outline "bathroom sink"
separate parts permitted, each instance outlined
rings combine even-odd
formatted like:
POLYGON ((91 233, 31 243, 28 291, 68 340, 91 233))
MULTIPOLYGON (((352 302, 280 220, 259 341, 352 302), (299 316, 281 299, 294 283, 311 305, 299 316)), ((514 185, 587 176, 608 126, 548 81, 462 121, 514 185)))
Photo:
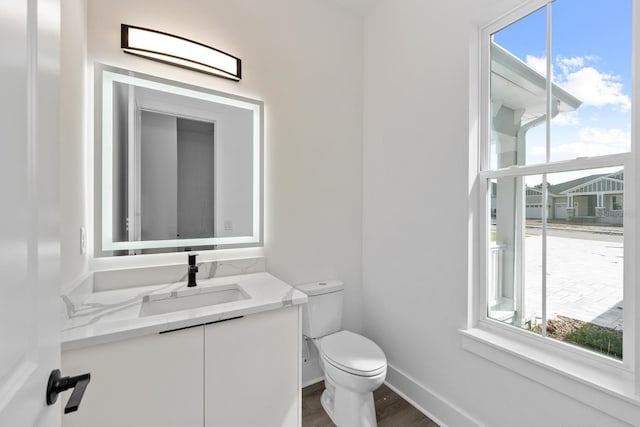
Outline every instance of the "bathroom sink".
POLYGON ((231 284, 209 288, 188 289, 181 291, 174 291, 169 293, 148 295, 144 297, 140 313, 140 317, 167 313, 184 310, 227 303, 249 299, 250 297, 238 284, 231 284))

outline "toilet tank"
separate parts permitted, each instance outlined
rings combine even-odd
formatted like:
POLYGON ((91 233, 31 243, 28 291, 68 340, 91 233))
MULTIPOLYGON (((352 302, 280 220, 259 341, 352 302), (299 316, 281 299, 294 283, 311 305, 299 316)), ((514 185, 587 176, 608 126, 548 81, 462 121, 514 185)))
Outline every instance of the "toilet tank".
POLYGON ((310 338, 319 338, 341 330, 342 328, 342 314, 344 286, 343 282, 339 280, 327 280, 297 286, 297 289, 308 295, 308 303, 303 306, 302 323, 302 334, 310 338))

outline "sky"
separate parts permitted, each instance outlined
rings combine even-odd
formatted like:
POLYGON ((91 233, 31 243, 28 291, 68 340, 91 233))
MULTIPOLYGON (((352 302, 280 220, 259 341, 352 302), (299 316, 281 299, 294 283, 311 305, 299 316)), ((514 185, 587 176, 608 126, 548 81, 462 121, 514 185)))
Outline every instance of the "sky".
MULTIPOLYGON (((584 103, 574 112, 560 114, 551 121, 551 161, 626 152, 630 150, 632 6, 632 0, 557 0, 551 4, 552 22, 551 52, 553 81, 584 103)), ((546 74, 546 10, 543 8, 494 34, 494 41, 541 73, 546 74)), ((545 124, 528 131, 527 138, 526 164, 532 164, 545 162, 545 124)))

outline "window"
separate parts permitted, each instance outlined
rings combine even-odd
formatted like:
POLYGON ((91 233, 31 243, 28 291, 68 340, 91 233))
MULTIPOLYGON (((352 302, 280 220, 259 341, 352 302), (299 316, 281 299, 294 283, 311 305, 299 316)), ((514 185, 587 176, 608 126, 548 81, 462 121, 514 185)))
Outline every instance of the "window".
POLYGON ((640 21, 640 0, 529 0, 517 9, 481 29, 478 67, 469 68, 479 87, 470 86, 473 111, 470 115, 470 246, 469 261, 470 293, 467 328, 461 329, 462 348, 634 426, 640 418, 640 339, 636 339, 640 326, 640 293, 637 289, 637 248, 640 237, 636 203, 640 198, 636 172, 640 157, 635 140, 638 118, 636 93, 632 98, 631 87, 640 87, 640 73, 632 71, 632 60, 640 46, 640 31, 631 31, 640 21))
POLYGON ((611 198, 612 202, 611 203, 611 209, 614 211, 619 211, 623 210, 623 196, 621 195, 613 195, 611 198))
POLYGON ((482 220, 480 246, 480 321, 489 321, 540 337, 549 342, 566 342, 578 352, 592 352, 620 362, 633 347, 631 334, 626 334, 625 311, 633 310, 634 303, 625 300, 625 273, 630 253, 625 244, 623 200, 633 182, 623 178, 633 167, 631 132, 632 116, 632 0, 558 0, 531 3, 527 11, 493 24, 483 32, 483 69, 480 113, 481 125, 480 170, 478 174, 482 195, 479 208, 482 220))

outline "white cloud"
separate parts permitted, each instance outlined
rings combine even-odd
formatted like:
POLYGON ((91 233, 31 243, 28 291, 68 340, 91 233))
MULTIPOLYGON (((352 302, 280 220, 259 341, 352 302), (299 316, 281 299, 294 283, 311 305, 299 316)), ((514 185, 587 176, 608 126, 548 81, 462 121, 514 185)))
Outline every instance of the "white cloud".
MULTIPOLYGON (((542 145, 535 145, 537 146, 532 146, 530 149, 530 154, 534 156, 532 157, 536 159, 541 159, 540 161, 544 161, 544 159, 546 155, 546 146, 542 145)), ((538 161, 534 161, 534 163, 537 163, 538 161)))
MULTIPOLYGON (((597 57, 590 55, 567 58, 558 56, 552 66, 552 75, 555 82, 582 101, 583 105, 599 107, 610 106, 624 112, 630 111, 631 101, 628 95, 623 92, 623 87, 620 76, 608 73, 601 72, 592 66, 586 65, 590 62, 597 61, 597 57)), ((526 65, 546 76, 546 57, 539 57, 532 55, 526 55, 526 65)))
POLYGON ((546 75, 546 57, 538 57, 531 55, 527 55, 526 58, 526 64, 543 75, 543 76, 546 75))
POLYGON ((558 126, 577 126, 581 123, 580 118, 577 111, 572 111, 568 112, 562 112, 555 116, 551 121, 552 124, 558 126))
MULTIPOLYGON (((607 127, 605 120, 600 120, 600 128, 597 123, 603 113, 607 116, 612 112, 629 112, 631 107, 631 101, 623 86, 621 77, 612 73, 601 72, 597 68, 598 57, 586 55, 571 57, 555 57, 551 70, 554 82, 582 101, 582 105, 600 108, 596 110, 589 110, 592 116, 583 114, 581 110, 559 113, 552 121, 552 125, 564 128, 553 132, 551 143, 551 161, 567 160, 582 157, 602 156, 630 151, 631 136, 629 129, 607 127)), ((546 151, 544 137, 539 136, 527 140, 527 163, 533 164, 545 161, 546 151)), ((527 65, 544 75, 546 74, 546 58, 529 55, 525 58, 527 65)))
POLYGON ((604 145, 624 147, 626 152, 629 150, 631 137, 630 132, 626 130, 615 128, 606 129, 600 128, 587 127, 580 129, 579 134, 580 139, 585 142, 600 144, 604 145))
POLYGON ((555 145, 552 142, 551 152, 552 160, 556 161, 559 160, 574 159, 580 157, 585 157, 598 156, 626 152, 630 150, 630 132, 620 129, 614 128, 608 129, 587 127, 580 130, 578 134, 578 140, 572 142, 555 145))
POLYGON ((622 92, 622 84, 619 77, 614 75, 600 72, 592 67, 584 67, 577 70, 566 73, 558 83, 564 88, 579 99, 583 101, 583 105, 587 105, 599 107, 610 105, 624 112, 630 111, 631 103, 629 96, 622 92))
POLYGON ((561 57, 557 59, 557 61, 561 67, 565 67, 567 69, 572 69, 579 68, 584 66, 585 59, 584 57, 580 57, 566 58, 561 57))
MULTIPOLYGON (((584 127, 578 130, 574 136, 566 139, 552 139, 551 144, 551 161, 568 160, 583 157, 599 156, 627 152, 630 150, 630 144, 631 136, 629 131, 616 128, 605 129, 605 128, 584 127)), ((528 141, 527 160, 528 163, 535 163, 544 162, 546 150, 544 143, 532 141, 528 141)))
POLYGON ((553 161, 568 160, 583 157, 589 157, 607 155, 621 152, 619 150, 615 150, 613 147, 582 142, 575 142, 573 143, 562 144, 557 146, 552 146, 551 155, 553 161))

